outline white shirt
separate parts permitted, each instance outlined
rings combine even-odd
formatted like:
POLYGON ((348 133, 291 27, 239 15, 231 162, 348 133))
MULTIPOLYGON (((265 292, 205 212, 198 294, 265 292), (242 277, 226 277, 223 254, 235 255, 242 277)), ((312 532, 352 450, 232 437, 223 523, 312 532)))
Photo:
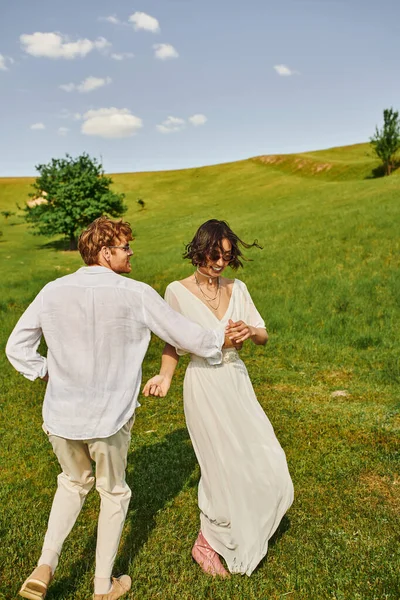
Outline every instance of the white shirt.
POLYGON ((6 354, 12 365, 30 381, 49 374, 43 407, 44 424, 49 433, 70 439, 84 439, 109 437, 120 429, 134 413, 141 384, 141 366, 149 344, 151 331, 166 342, 208 359, 211 364, 220 364, 222 356, 221 349, 224 339, 224 332, 220 330, 206 330, 176 312, 148 285, 119 275, 105 266, 81 267, 77 272, 51 282, 44 287, 18 321, 7 343, 6 354), (48 347, 47 359, 36 352, 43 333, 48 347))

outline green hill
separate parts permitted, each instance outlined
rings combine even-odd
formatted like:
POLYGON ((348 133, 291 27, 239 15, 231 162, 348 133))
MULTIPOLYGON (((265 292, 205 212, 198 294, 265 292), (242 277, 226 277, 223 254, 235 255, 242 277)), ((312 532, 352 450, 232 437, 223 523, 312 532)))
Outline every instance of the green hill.
MULTIPOLYGON (((226 219, 244 240, 258 238, 265 250, 252 252, 241 277, 248 281, 258 302, 264 310, 270 327, 279 334, 274 343, 286 342, 293 328, 304 326, 302 346, 309 335, 313 340, 317 337, 333 351, 340 331, 340 345, 369 345, 362 339, 380 340, 385 347, 395 342, 395 328, 389 326, 392 312, 397 306, 399 201, 400 179, 396 172, 392 177, 369 178, 377 162, 367 154, 368 144, 352 146, 296 155, 261 157, 214 166, 175 171, 117 174, 113 176, 115 189, 125 193, 128 210, 126 217, 132 224, 136 233, 134 274, 152 284, 161 292, 170 279, 190 271, 190 266, 183 263, 181 257, 184 246, 190 239, 199 224, 212 217, 226 219), (381 288, 385 289, 385 304, 378 319, 377 307, 383 300, 381 288), (146 203, 143 211, 137 202, 139 197, 146 203), (337 305, 346 306, 346 310, 338 310, 337 305)), ((78 254, 58 251, 60 245, 55 240, 35 237, 19 216, 0 220, 0 254, 3 266, 3 300, 13 293, 10 282, 19 281, 24 271, 29 271, 33 279, 41 282, 80 264, 78 254)), ((33 178, 0 179, 0 210, 16 210, 15 204, 23 205, 27 198, 33 178)), ((33 286, 25 286, 25 294, 34 293, 33 286)))
MULTIPOLYGON (((233 577, 228 581, 209 580, 190 561, 190 548, 198 527, 196 485, 198 474, 185 431, 181 401, 182 365, 167 400, 145 399, 135 425, 128 477, 133 487, 133 499, 118 564, 122 572, 127 567, 134 581, 133 595, 145 599, 214 599, 378 600, 398 600, 400 593, 397 541, 400 507, 398 468, 400 415, 399 401, 400 275, 399 263, 400 179, 398 172, 389 177, 372 178, 378 163, 369 153, 369 145, 363 144, 302 154, 261 157, 221 165, 168 172, 114 174, 114 189, 126 193, 127 216, 135 232, 132 276, 152 284, 161 294, 168 282, 193 271, 181 258, 184 247, 200 224, 210 218, 226 219, 237 234, 248 242, 257 237, 264 249, 247 251, 249 260, 237 276, 245 281, 267 324, 271 340, 266 350, 248 346, 242 351, 259 400, 266 411, 287 454, 297 498, 269 549, 268 557, 250 579, 233 577), (143 211, 137 201, 140 197, 146 203, 143 211)), ((32 384, 13 372, 2 354, 0 362, 4 385, 0 408, 6 417, 2 430, 2 478, 0 520, 2 540, 0 581, 15 582, 12 595, 8 585, 0 589, 0 598, 15 597, 23 574, 29 573, 38 554, 58 471, 40 427, 41 383, 32 384)), ((58 240, 34 237, 18 214, 6 220, 0 216, 1 308, 0 333, 3 345, 22 310, 46 282, 74 270, 82 263, 77 253, 63 251, 58 240)), ((88 530, 94 534, 97 503, 90 495, 77 528, 70 537, 54 584, 64 599, 89 597, 94 539, 86 546, 88 530)), ((0 179, 0 210, 16 211, 15 204, 24 205, 32 179, 0 179)), ((154 339, 144 364, 144 378, 157 372, 162 343, 154 339)))
POLYGON ((351 180, 356 180, 368 178, 372 178, 377 171, 379 175, 380 163, 372 152, 370 144, 358 144, 350 146, 297 154, 261 156, 255 159, 280 170, 302 177, 316 177, 330 181, 351 180))

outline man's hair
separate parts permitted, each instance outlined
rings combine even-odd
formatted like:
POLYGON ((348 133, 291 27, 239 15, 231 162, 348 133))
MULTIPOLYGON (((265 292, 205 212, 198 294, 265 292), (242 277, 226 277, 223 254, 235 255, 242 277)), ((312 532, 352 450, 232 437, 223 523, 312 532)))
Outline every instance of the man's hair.
POLYGON ((122 237, 128 242, 133 239, 132 230, 128 222, 121 221, 114 221, 105 216, 102 216, 93 221, 80 235, 78 243, 78 248, 84 262, 88 265, 92 265, 97 263, 99 253, 102 247, 107 246, 118 245, 122 237))
POLYGON ((241 259, 246 260, 241 251, 240 246, 247 249, 253 247, 262 248, 255 239, 251 245, 242 240, 232 231, 227 222, 214 219, 211 219, 201 225, 190 243, 186 245, 186 250, 182 257, 190 260, 194 266, 205 266, 207 263, 207 259, 218 259, 220 251, 223 251, 222 243, 223 239, 229 240, 232 246, 230 251, 231 259, 228 265, 235 270, 243 266, 241 259))

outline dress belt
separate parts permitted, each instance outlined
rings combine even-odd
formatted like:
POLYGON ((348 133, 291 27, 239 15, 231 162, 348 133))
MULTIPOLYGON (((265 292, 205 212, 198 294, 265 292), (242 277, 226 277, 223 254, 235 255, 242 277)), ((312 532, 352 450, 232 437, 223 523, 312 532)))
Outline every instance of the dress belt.
MULTIPOLYGON (((240 360, 239 354, 236 349, 231 348, 227 348, 229 349, 222 350, 222 363, 224 364, 236 362, 240 360)), ((191 357, 191 362, 205 364, 209 366, 213 366, 217 367, 222 365, 210 365, 206 359, 192 354, 191 357)))

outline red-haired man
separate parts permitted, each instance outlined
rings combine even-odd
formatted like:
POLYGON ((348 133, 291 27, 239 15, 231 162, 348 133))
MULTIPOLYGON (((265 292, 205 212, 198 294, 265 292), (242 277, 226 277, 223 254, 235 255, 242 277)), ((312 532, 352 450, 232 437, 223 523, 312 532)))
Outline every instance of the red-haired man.
POLYGON ((48 527, 38 565, 22 586, 19 595, 32 600, 43 600, 57 566, 63 543, 74 525, 87 494, 95 483, 101 499, 97 538, 94 600, 115 600, 131 589, 131 578, 127 575, 110 579, 131 494, 125 479, 126 460, 141 381, 141 367, 152 332, 165 341, 207 359, 212 365, 221 362, 221 348, 224 341, 224 331, 208 331, 189 321, 171 309, 150 286, 120 275, 130 272, 132 230, 128 223, 99 217, 80 235, 79 250, 86 265, 74 273, 51 282, 44 287, 18 321, 8 341, 6 353, 13 366, 29 380, 40 378, 48 381, 43 406, 43 426, 62 469, 48 522, 48 527), (48 348, 47 359, 36 351, 43 334, 48 348), (92 460, 96 465, 93 473, 92 460))

